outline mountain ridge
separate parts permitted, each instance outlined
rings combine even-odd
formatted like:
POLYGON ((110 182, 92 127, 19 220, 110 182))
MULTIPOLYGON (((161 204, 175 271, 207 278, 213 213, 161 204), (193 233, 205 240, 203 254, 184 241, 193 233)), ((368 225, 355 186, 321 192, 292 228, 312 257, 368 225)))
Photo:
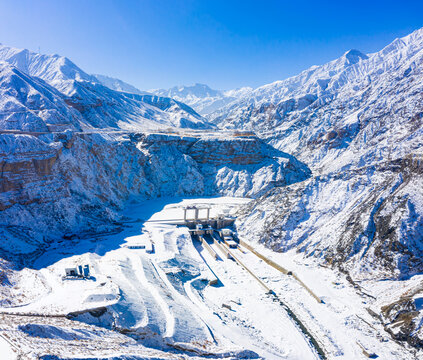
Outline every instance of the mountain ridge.
MULTIPOLYGON (((64 103, 77 111, 73 120, 74 124, 69 128, 102 128, 132 130, 140 130, 150 128, 182 127, 195 128, 211 128, 207 121, 189 107, 173 100, 164 98, 157 102, 145 102, 142 97, 135 97, 124 92, 114 90, 104 85, 94 76, 86 73, 66 57, 55 55, 43 55, 24 49, 18 49, 2 45, 0 49, 0 60, 37 81, 41 80, 45 82, 44 91, 50 86, 55 89, 55 103, 64 103), (164 111, 163 103, 167 103, 164 111), (154 106, 160 102, 160 106, 154 106)), ((3 103, 4 109, 0 109, 3 119, 0 123, 8 129, 18 129, 23 120, 15 122, 13 117, 6 115, 11 103, 16 102, 12 97, 9 103, 3 103)), ((34 94, 38 91, 33 87, 28 87, 26 94, 22 93, 20 88, 16 88, 17 84, 9 82, 8 86, 15 87, 14 92, 21 92, 20 99, 30 101, 28 95, 39 98, 45 98, 45 94, 34 94)), ((38 122, 43 131, 47 128, 42 124, 43 119, 39 118, 38 122)), ((27 111, 26 117, 34 116, 27 111)), ((21 108, 29 104, 20 104, 21 108)), ((61 114, 62 119, 68 115, 61 114)), ((53 89, 48 90, 51 94, 53 89)))
POLYGON ((132 85, 117 78, 99 74, 93 74, 93 75, 99 82, 113 90, 130 93, 134 93, 140 95, 148 95, 151 93, 144 91, 142 91, 136 87, 132 85))
MULTIPOLYGON (((239 213, 237 222, 240 233, 279 252, 299 252, 321 264, 338 270, 347 275, 353 284, 368 283, 375 287, 376 280, 399 281, 410 289, 423 271, 423 198, 420 190, 423 185, 423 56, 423 28, 403 38, 395 40, 378 52, 348 59, 350 53, 321 66, 308 69, 296 76, 258 88, 247 98, 243 98, 214 114, 213 122, 222 129, 237 129, 255 131, 268 143, 280 150, 292 154, 311 168, 313 175, 303 183, 275 189, 255 200, 239 213)), ((400 300, 407 295, 399 290, 396 296, 391 295, 389 305, 383 300, 389 293, 381 293, 375 310, 394 339, 405 340, 417 348, 423 345, 422 313, 414 304, 400 300), (401 314, 410 318, 406 323, 395 326, 394 319, 401 314), (391 306, 393 311, 383 311, 391 306)))

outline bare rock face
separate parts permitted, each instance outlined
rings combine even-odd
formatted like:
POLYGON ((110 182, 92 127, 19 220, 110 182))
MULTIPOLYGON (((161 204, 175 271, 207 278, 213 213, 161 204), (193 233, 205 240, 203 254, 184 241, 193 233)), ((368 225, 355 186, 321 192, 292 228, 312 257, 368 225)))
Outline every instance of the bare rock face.
POLYGON ((246 138, 228 139, 220 139, 219 143, 211 139, 199 139, 189 150, 190 156, 198 162, 202 164, 211 164, 219 166, 224 164, 249 165, 258 164, 264 160, 267 154, 264 151, 264 144, 257 137, 246 137, 246 138))
POLYGON ((55 180, 52 170, 61 152, 61 143, 54 143, 49 145, 34 137, 27 135, 13 135, 5 134, 0 136, 1 147, 0 160, 1 175, 0 190, 0 209, 4 210, 16 203, 23 204, 27 204, 53 200, 48 196, 44 196, 45 189, 55 185, 55 180))
POLYGON ((383 320, 385 329, 391 336, 397 340, 406 342, 410 345, 417 348, 423 348, 423 330, 421 326, 422 316, 421 311, 422 302, 423 298, 417 294, 403 294, 398 301, 382 306, 381 311, 381 319, 383 320))
MULTIPOLYGON (((141 138, 142 142, 148 146, 153 152, 164 146, 174 146, 180 151, 192 157, 197 163, 204 164, 212 164, 218 166, 228 164, 247 165, 258 164, 271 155, 270 147, 266 146, 260 139, 254 136, 242 137, 230 136, 227 138, 220 136, 207 135, 198 137, 192 136, 183 136, 159 134, 149 134, 141 138)), ((276 149, 272 150, 276 153, 276 149)))

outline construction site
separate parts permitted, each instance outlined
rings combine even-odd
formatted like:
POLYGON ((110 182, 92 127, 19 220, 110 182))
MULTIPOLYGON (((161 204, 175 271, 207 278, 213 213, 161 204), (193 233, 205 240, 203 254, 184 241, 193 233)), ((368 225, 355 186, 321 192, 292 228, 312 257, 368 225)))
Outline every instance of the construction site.
POLYGON ((342 343, 346 352, 359 358, 366 354, 373 355, 375 347, 366 334, 378 328, 366 312, 360 311, 352 327, 344 321, 346 328, 359 341, 343 344, 344 338, 336 331, 342 320, 351 316, 349 309, 334 313, 332 304, 337 298, 348 296, 348 303, 356 296, 353 288, 347 293, 323 286, 325 282, 320 270, 299 267, 291 261, 275 261, 274 254, 256 244, 251 244, 245 236, 237 233, 236 210, 251 200, 238 198, 174 199, 143 204, 128 210, 128 225, 122 232, 68 245, 61 243, 53 246, 41 256, 35 265, 41 270, 26 269, 21 285, 24 290, 17 306, 0 308, 3 327, 0 333, 0 341, 4 340, 19 354, 35 347, 35 340, 40 353, 59 354, 70 358, 86 356, 105 358, 112 356, 117 348, 129 356, 142 352, 152 358, 163 356, 163 349, 171 357, 182 351, 192 352, 197 356, 208 356, 212 353, 221 358, 312 359, 329 359, 339 352, 339 347, 342 343), (111 347, 97 350, 90 345, 99 337, 111 347), (21 317, 30 323, 24 327, 19 326, 21 317), (328 292, 332 294, 331 299, 324 295, 328 292), (322 337, 323 324, 326 335, 322 337), (321 281, 315 281, 316 273, 321 281))

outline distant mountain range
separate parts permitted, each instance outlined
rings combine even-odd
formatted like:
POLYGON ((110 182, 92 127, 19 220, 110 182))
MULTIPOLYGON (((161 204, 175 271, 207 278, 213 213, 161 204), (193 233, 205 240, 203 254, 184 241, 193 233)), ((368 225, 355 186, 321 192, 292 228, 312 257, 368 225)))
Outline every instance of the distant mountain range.
POLYGON ((191 86, 176 86, 169 89, 155 89, 149 90, 149 92, 159 96, 171 97, 172 98, 187 104, 196 110, 200 114, 205 116, 214 112, 224 107, 240 98, 249 94, 253 89, 249 87, 243 87, 243 88, 226 91, 215 90, 204 84, 200 84, 196 84, 191 86))
POLYGON ((99 82, 113 90, 124 92, 137 94, 141 95, 150 94, 151 96, 151 93, 145 92, 140 90, 134 86, 127 83, 119 79, 103 75, 98 74, 94 74, 95 77, 99 82))

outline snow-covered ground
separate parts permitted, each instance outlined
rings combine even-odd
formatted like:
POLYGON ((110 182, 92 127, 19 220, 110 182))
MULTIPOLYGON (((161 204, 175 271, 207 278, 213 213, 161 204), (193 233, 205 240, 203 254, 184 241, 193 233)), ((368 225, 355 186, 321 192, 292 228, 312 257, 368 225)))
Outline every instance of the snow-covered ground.
MULTIPOLYGON (((276 253, 260 245, 256 245, 256 250, 295 274, 323 301, 319 304, 294 278, 287 276, 282 276, 279 272, 266 265, 251 253, 244 255, 245 261, 265 282, 296 314, 318 340, 331 358, 344 359, 356 359, 363 358, 362 346, 370 354, 374 354, 383 359, 414 359, 415 351, 397 344, 384 329, 382 324, 369 314, 367 309, 372 308, 376 303, 375 298, 385 301, 390 291, 400 291, 403 285, 398 282, 373 281, 360 284, 360 289, 353 286, 342 273, 338 273, 333 270, 319 265, 318 261, 313 258, 304 259, 304 255, 293 250, 283 253, 276 253)), ((413 281, 421 281, 423 276, 417 275, 413 281)))
POLYGON ((53 244, 35 263, 32 269, 25 268, 15 277, 13 305, 0 309, 0 348, 6 359, 17 357, 13 351, 35 357, 49 354, 65 358, 89 357, 106 358, 114 356, 123 359, 130 356, 146 358, 202 357, 286 359, 315 359, 319 357, 314 347, 278 299, 286 304, 317 342, 329 359, 357 359, 363 357, 362 347, 384 359, 414 359, 412 353, 394 342, 366 310, 368 298, 358 292, 340 275, 292 252, 277 254, 268 249, 257 247, 260 252, 297 274, 324 302, 319 304, 292 276, 285 275, 271 267, 244 247, 231 251, 239 259, 277 295, 267 294, 261 285, 244 269, 231 259, 227 259, 216 244, 209 244, 219 256, 216 261, 197 240, 192 240, 186 227, 169 224, 168 221, 183 220, 183 205, 206 204, 211 206, 211 216, 236 214, 237 208, 251 200, 240 198, 221 197, 188 199, 164 198, 129 205, 125 214, 127 218, 125 230, 119 234, 76 241, 68 240, 53 244), (90 279, 63 279, 65 269, 86 264, 91 267, 90 279), (218 278, 218 285, 208 285, 209 280, 218 278))
POLYGON ((0 338, 0 352, 2 356, 5 360, 14 360, 17 358, 17 354, 14 350, 12 346, 5 338, 1 337, 0 338))

